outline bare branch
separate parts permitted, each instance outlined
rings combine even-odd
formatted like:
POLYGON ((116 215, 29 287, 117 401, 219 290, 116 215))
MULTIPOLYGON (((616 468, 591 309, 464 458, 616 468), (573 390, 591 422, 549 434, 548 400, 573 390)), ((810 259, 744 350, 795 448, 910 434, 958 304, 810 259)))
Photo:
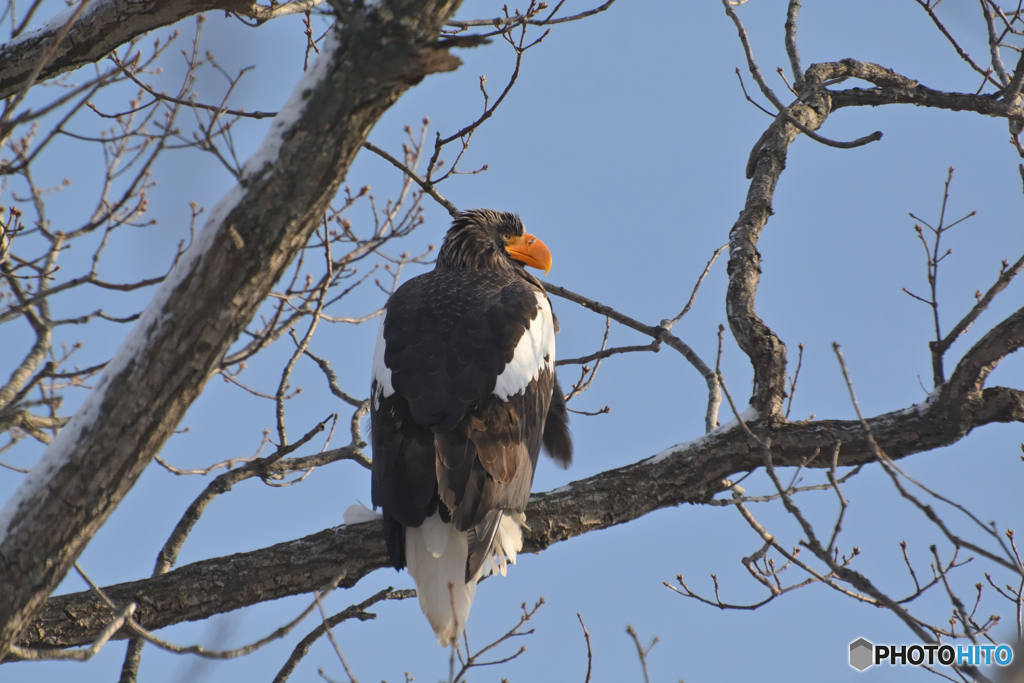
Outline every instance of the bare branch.
POLYGON ((341 623, 353 618, 362 621, 375 618, 375 614, 365 611, 370 607, 384 600, 401 600, 415 597, 415 591, 407 589, 395 591, 391 586, 380 591, 357 605, 353 605, 327 618, 296 645, 293 651, 273 680, 273 683, 284 683, 289 677, 301 660, 308 652, 313 643, 327 632, 327 628, 336 626, 341 623))
MULTIPOLYGON (((334 529, 253 552, 205 560, 157 577, 104 589, 118 605, 140 597, 136 620, 150 631, 185 620, 194 620, 254 603, 311 591, 342 575, 339 585, 349 587, 371 571, 390 566, 379 522, 334 529), (185 592, 196 598, 184 606, 177 597, 185 592), (249 578, 245 583, 229 580, 243 570, 249 578), (278 568, 285 564, 295 569, 284 578, 278 568)), ((763 454, 751 451, 749 438, 741 429, 714 432, 694 442, 678 445, 652 458, 577 482, 555 492, 534 494, 526 512, 530 528, 524 531, 524 551, 537 553, 555 543, 599 529, 631 521, 654 510, 687 502, 701 503, 733 485, 729 478, 764 465, 763 454)), ((1000 418, 1024 421, 1024 392, 988 389, 974 402, 964 403, 946 386, 932 400, 920 405, 867 419, 871 439, 893 459, 956 442, 974 428, 1000 418)), ((833 467, 833 462, 810 458, 817 450, 830 449, 838 442, 844 444, 834 466, 843 467, 878 461, 861 421, 822 420, 810 423, 783 423, 775 427, 758 424, 759 439, 770 439, 773 466, 833 467)), ((87 592, 52 598, 18 644, 28 647, 74 646, 91 643, 109 620, 109 611, 87 592)))
POLYGON ((988 38, 991 62, 994 69, 1003 87, 1009 84, 1010 78, 1002 61, 1000 53, 1000 48, 1001 42, 995 22, 995 18, 990 8, 987 0, 979 0, 986 23, 988 31, 988 38))
POLYGON ((517 12, 514 16, 497 17, 492 19, 462 20, 451 20, 446 25, 462 29, 480 26, 495 26, 511 28, 522 24, 540 26, 551 25, 575 21, 603 12, 612 6, 615 0, 608 0, 601 5, 591 10, 566 17, 553 18, 554 12, 545 19, 541 20, 533 20, 528 17, 537 15, 522 15, 517 12))
POLYGON ((592 670, 593 658, 593 653, 591 647, 590 635, 584 623, 581 615, 577 612, 577 616, 583 630, 584 635, 587 647, 587 662, 588 660, 587 671, 584 683, 590 683, 592 670))
POLYGON ((933 350, 940 355, 944 354, 947 349, 964 333, 969 329, 981 313, 985 311, 991 303, 995 296, 1008 286, 1011 280, 1024 269, 1024 255, 1011 266, 1007 267, 1005 262, 998 279, 980 299, 967 315, 939 342, 934 344, 933 350))
POLYGON ((655 635, 651 642, 645 649, 640 643, 638 635, 633 627, 630 624, 626 629, 627 634, 633 639, 641 666, 645 683, 649 683, 650 679, 648 674, 647 665, 647 656, 659 640, 655 635))
POLYGON ((999 82, 991 77, 992 69, 985 69, 975 62, 966 51, 950 33, 936 15, 934 8, 937 3, 933 4, 927 0, 915 0, 927 13, 939 30, 946 38, 954 48, 959 56, 966 62, 978 73, 984 76, 986 81, 997 87, 1000 86, 999 82))
POLYGON ((91 4, 88 9, 88 21, 77 22, 68 32, 65 40, 58 41, 64 25, 47 25, 41 30, 22 35, 0 47, 0 99, 5 99, 16 93, 28 80, 36 65, 44 64, 33 80, 44 81, 99 60, 117 48, 146 33, 174 23, 183 18, 215 10, 223 10, 253 19, 259 23, 281 16, 306 10, 318 4, 322 0, 302 0, 265 6, 249 0, 191 0, 179 3, 137 2, 130 0, 104 0, 91 4), (52 49, 54 53, 51 59, 45 59, 46 53, 52 49))
POLYGON ((804 76, 800 61, 796 38, 798 17, 801 6, 800 0, 789 0, 785 25, 785 43, 787 55, 789 58, 795 85, 794 89, 798 92, 803 88, 804 76))
POLYGON ((458 216, 459 211, 455 205, 441 195, 436 189, 434 182, 421 178, 418 174, 384 150, 378 147, 369 141, 364 141, 363 146, 386 160, 404 173, 415 182, 429 195, 445 208, 452 217, 458 216))
POLYGON ((236 116, 259 119, 276 117, 277 112, 264 112, 260 111, 250 112, 202 104, 194 101, 170 96, 165 93, 158 93, 149 86, 138 79, 133 72, 122 63, 115 53, 110 55, 111 59, 122 73, 158 101, 165 101, 189 107, 213 112, 218 115, 226 114, 236 116))
MULTIPOLYGON (((244 186, 233 188, 202 234, 203 246, 178 263, 172 282, 139 319, 135 356, 116 358, 107 366, 91 404, 99 409, 80 416, 61 431, 51 448, 50 485, 20 491, 9 504, 16 510, 0 548, 13 589, 0 596, 0 650, 4 653, 62 578, 83 547, 117 505, 170 434, 240 332, 294 256, 317 227, 370 126, 401 93, 433 71, 456 66, 447 52, 433 47, 441 26, 455 6, 443 2, 444 10, 425 0, 393 14, 371 11, 366 22, 339 24, 341 35, 320 59, 324 67, 315 72, 321 81, 339 78, 349 86, 312 87, 304 106, 285 131, 270 131, 276 165, 253 170, 244 186), (94 484, 75 488, 94 497, 70 505, 59 481, 68 476, 80 482, 85 472, 94 484), (400 22, 405 41, 378 40, 388 21, 400 22), (351 44, 366 42, 376 48, 349 55, 351 44), (175 319, 176 325, 158 325, 159 320, 175 319), (233 226, 246 226, 244 237, 233 226), (422 48, 409 51, 410 41, 422 48)), ((317 85, 315 81, 298 85, 304 89, 317 85)))

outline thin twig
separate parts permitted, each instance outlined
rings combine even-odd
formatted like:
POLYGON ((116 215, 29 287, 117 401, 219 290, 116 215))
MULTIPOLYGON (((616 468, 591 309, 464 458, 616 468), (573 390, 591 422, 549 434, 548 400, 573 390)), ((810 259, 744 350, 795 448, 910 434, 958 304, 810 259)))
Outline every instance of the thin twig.
POLYGON ((946 38, 954 48, 959 56, 965 61, 977 72, 983 75, 986 81, 999 88, 1001 84, 991 76, 992 69, 985 69, 975 62, 966 51, 960 45, 939 19, 934 10, 935 5, 927 0, 915 0, 927 13, 939 30, 946 38))
POLYGON ((343 655, 340 647, 334 636, 332 628, 324 609, 319 591, 314 591, 314 596, 317 608, 318 608, 326 634, 351 683, 357 683, 355 678, 343 655))
POLYGON ((456 217, 459 213, 458 208, 451 202, 442 196, 436 189, 434 182, 428 180, 421 177, 387 152, 379 147, 368 141, 364 141, 363 147, 377 154, 389 162, 404 173, 415 182, 430 196, 447 210, 452 217, 456 217))
POLYGON ((368 608, 377 603, 386 600, 402 600, 416 596, 415 590, 408 589, 395 591, 391 586, 380 591, 357 605, 353 605, 333 615, 320 624, 302 639, 295 647, 289 657, 273 679, 273 683, 283 683, 287 680, 298 664, 317 640, 325 634, 327 625, 333 627, 345 621, 353 618, 363 621, 375 618, 376 614, 365 612, 368 608))
POLYGON ((883 135, 881 131, 876 131, 868 135, 849 142, 835 141, 817 134, 796 118, 790 111, 778 98, 764 79, 754 58, 747 33, 738 15, 728 0, 721 0, 727 13, 734 23, 738 31, 740 40, 745 52, 750 72, 766 97, 770 100, 783 118, 813 140, 831 147, 846 149, 856 148, 881 139, 883 135))
POLYGON ((164 93, 159 93, 140 80, 121 62, 116 53, 111 53, 110 58, 123 74, 141 88, 159 101, 166 101, 189 107, 213 112, 217 115, 229 114, 235 116, 259 119, 276 117, 277 112, 264 112, 260 111, 250 112, 203 104, 190 100, 171 96, 164 93))
POLYGON ((641 644, 634 628, 629 624, 625 630, 632 638, 636 647, 642 670, 645 683, 650 683, 646 660, 647 656, 653 647, 660 641, 656 635, 645 649, 641 644))
POLYGON ((588 665, 584 683, 590 683, 592 670, 593 658, 593 652, 592 652, 590 635, 583 621, 581 614, 577 612, 577 616, 583 630, 587 647, 588 665))

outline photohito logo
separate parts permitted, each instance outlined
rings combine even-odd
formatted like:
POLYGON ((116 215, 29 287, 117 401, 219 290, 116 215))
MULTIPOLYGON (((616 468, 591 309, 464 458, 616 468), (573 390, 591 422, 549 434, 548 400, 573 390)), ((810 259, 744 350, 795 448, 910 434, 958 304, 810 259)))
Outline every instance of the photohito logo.
POLYGON ((886 663, 892 666, 918 666, 923 664, 931 666, 938 664, 949 666, 954 664, 980 666, 992 665, 1007 666, 1013 661, 1013 649, 1008 645, 938 645, 934 644, 890 645, 875 645, 864 638, 859 638, 849 644, 849 664, 859 671, 863 671, 874 665, 886 663))

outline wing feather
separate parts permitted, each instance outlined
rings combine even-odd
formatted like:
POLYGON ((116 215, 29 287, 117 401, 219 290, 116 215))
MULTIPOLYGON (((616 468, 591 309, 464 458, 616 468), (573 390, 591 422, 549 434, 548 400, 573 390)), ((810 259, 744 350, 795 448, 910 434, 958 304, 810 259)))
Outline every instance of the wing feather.
MULTIPOLYGON (((374 364, 374 376, 381 386, 386 379, 394 394, 375 389, 371 410, 372 439, 374 448, 373 504, 385 507, 385 526, 418 527, 437 510, 459 530, 473 533, 467 567, 479 568, 489 551, 503 511, 518 512, 525 510, 542 441, 551 455, 564 463, 572 455, 562 394, 554 398, 554 317, 547 296, 531 280, 506 273, 436 270, 402 285, 389 300, 374 364)), ((392 529, 388 545, 393 561, 400 563, 393 550, 402 532, 392 529)))

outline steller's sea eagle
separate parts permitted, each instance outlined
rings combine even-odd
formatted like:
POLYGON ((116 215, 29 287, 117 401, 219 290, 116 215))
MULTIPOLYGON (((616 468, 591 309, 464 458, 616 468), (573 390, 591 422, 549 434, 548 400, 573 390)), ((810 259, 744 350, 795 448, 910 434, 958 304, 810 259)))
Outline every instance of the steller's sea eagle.
POLYGON ((396 569, 407 566, 416 584, 420 605, 441 645, 453 645, 463 631, 479 579, 497 570, 503 575, 522 547, 521 528, 541 445, 563 468, 571 464, 572 448, 565 401, 555 376, 555 335, 557 323, 543 285, 524 269, 525 264, 548 272, 552 256, 543 242, 525 232, 517 214, 473 209, 458 215, 444 238, 434 270, 409 280, 395 291, 387 302, 376 344, 371 392, 372 504, 381 507, 388 554, 396 569))

